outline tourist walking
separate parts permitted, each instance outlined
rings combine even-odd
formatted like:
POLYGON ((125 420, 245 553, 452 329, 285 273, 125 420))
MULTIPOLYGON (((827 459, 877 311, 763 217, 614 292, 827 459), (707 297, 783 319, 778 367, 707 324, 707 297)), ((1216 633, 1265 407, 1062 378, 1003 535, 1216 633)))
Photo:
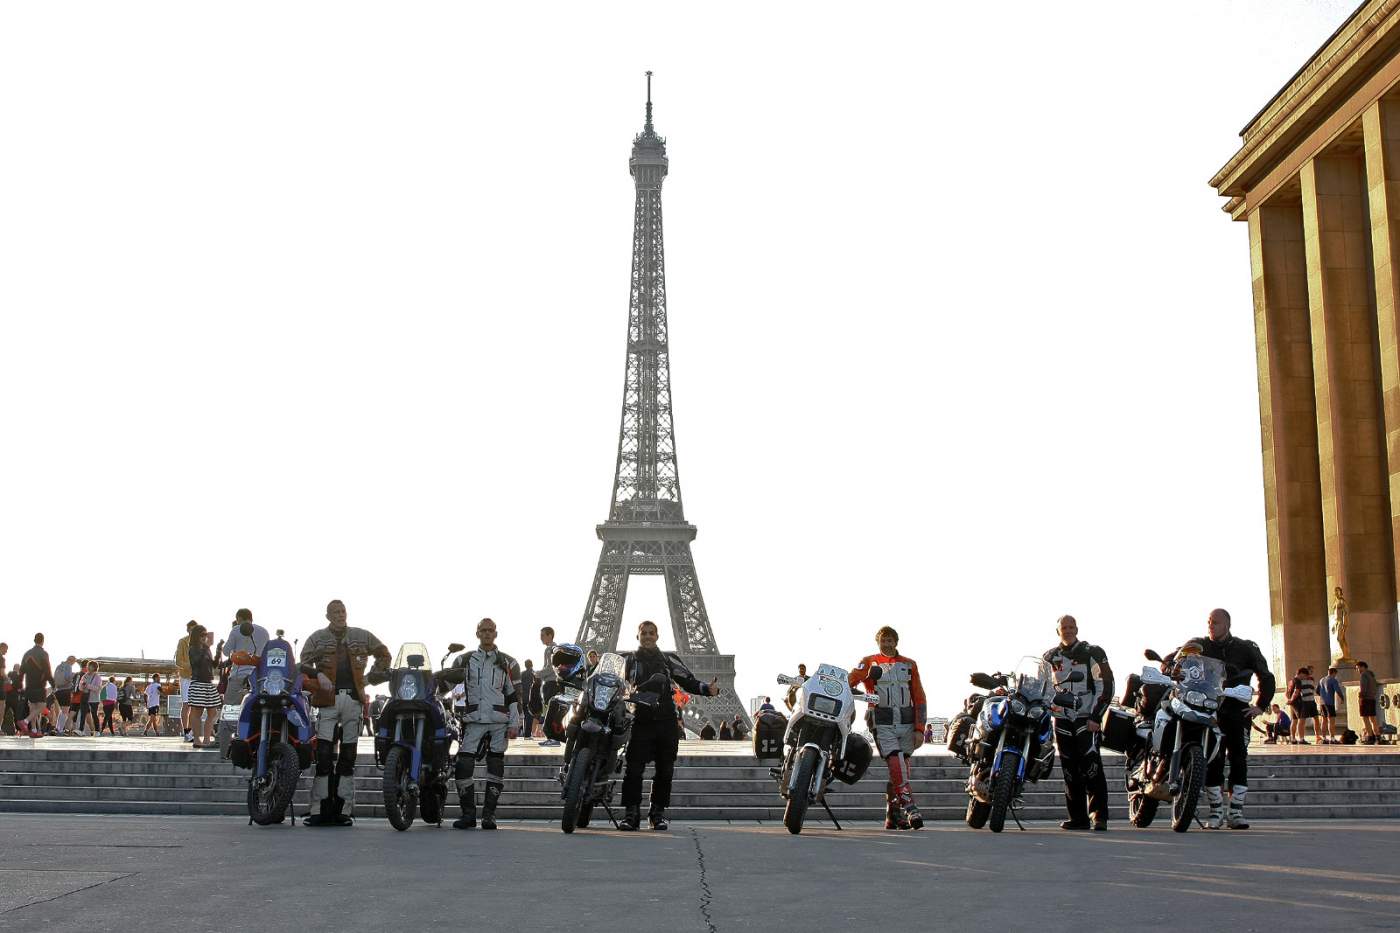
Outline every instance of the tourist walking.
POLYGON ((54 728, 58 734, 72 734, 74 723, 80 703, 75 703, 76 656, 70 655, 54 668, 54 685, 55 701, 57 706, 54 728))
POLYGON ((1339 744, 1340 740, 1336 733, 1336 710, 1338 698, 1345 699, 1345 689, 1337 678, 1338 668, 1329 666, 1326 676, 1318 682, 1318 695, 1320 702, 1320 710, 1323 728, 1326 734, 1322 741, 1328 744, 1339 744))
POLYGON ((532 736, 538 710, 536 704, 536 695, 539 678, 533 666, 533 660, 527 658, 524 663, 524 667, 521 673, 521 682, 520 687, 522 714, 522 721, 521 738, 527 738, 532 736))
POLYGON ((1316 689, 1315 683, 1307 666, 1301 666, 1290 682, 1286 697, 1293 714, 1293 739, 1296 744, 1309 744, 1306 739, 1306 723, 1312 722, 1314 737, 1320 739, 1317 722, 1316 689))
POLYGON ((147 720, 142 735, 153 734, 157 736, 162 735, 163 717, 161 711, 162 690, 160 675, 156 673, 151 675, 151 680, 145 688, 145 699, 147 710, 147 720))
POLYGON ((102 683, 98 662, 88 661, 86 669, 79 682, 79 690, 81 694, 81 703, 78 734, 83 735, 96 734, 100 733, 99 712, 102 683))
MULTIPOLYGON (((541 679, 541 713, 549 701, 559 691, 558 675, 553 662, 553 655, 555 648, 555 630, 549 626, 543 626, 540 631, 540 641, 545 646, 543 662, 539 672, 541 679)), ((560 742, 546 735, 544 740, 538 743, 542 747, 558 747, 560 742)))
POLYGON ((98 731, 99 735, 105 730, 115 737, 115 731, 113 718, 117 707, 119 691, 114 676, 109 676, 102 687, 102 711, 103 717, 102 724, 98 731))
POLYGON ((25 723, 25 731, 32 737, 38 737, 42 732, 42 721, 49 689, 53 682, 53 678, 49 657, 44 648, 44 634, 36 633, 33 646, 24 655, 20 664, 24 677, 24 698, 29 707, 25 723))
POLYGON ((194 737, 190 724, 191 710, 188 703, 188 691, 191 678, 191 669, 189 660, 190 634, 198 624, 195 620, 190 620, 186 625, 186 634, 178 640, 174 658, 177 668, 179 692, 181 699, 181 723, 185 742, 194 742, 194 737))
POLYGON ((134 711, 139 692, 133 681, 133 677, 127 676, 120 687, 118 709, 123 721, 123 735, 129 734, 130 726, 135 722, 135 715, 134 711))
POLYGON ((212 741, 213 729, 223 702, 215 683, 215 669, 213 655, 211 651, 212 633, 196 623, 189 636, 188 649, 189 666, 191 671, 185 706, 189 707, 188 727, 193 736, 193 748, 206 749, 216 748, 218 744, 212 741))
POLYGON ((1359 714, 1363 722, 1364 735, 1361 741, 1365 744, 1378 744, 1380 732, 1377 720, 1377 705, 1379 690, 1377 679, 1366 661, 1358 661, 1356 666, 1359 674, 1358 697, 1359 714))

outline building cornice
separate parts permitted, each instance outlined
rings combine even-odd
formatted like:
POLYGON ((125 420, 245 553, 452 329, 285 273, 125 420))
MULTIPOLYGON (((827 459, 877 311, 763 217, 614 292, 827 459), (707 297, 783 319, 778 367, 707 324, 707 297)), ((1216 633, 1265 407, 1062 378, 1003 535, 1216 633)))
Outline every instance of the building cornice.
POLYGON ((1393 53, 1400 37, 1400 0, 1368 0, 1338 29, 1250 123, 1242 131, 1242 148, 1209 180, 1221 195, 1231 199, 1224 209, 1239 219, 1241 203, 1248 190, 1315 128, 1360 83, 1393 53))

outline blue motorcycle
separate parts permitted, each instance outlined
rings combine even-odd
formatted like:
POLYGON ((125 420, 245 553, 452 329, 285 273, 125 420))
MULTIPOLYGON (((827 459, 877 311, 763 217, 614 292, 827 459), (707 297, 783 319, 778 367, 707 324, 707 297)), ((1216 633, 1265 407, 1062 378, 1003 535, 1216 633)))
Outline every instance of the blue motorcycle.
MULTIPOLYGON (((376 723, 375 752, 377 764, 383 769, 382 788, 385 810, 390 823, 399 831, 408 830, 420 812, 425 822, 440 825, 445 811, 453 760, 450 747, 459 739, 457 724, 447 713, 437 695, 437 687, 426 647, 420 643, 405 643, 399 650, 389 674, 389 699, 376 723)), ((449 646, 448 655, 464 650, 461 644, 449 646)))
POLYGON ((273 639, 265 645, 262 656, 256 659, 241 652, 234 656, 234 663, 257 665, 249 691, 242 704, 236 736, 230 740, 229 758, 237 768, 251 769, 247 799, 250 824, 266 825, 284 822, 301 774, 312 762, 314 729, 302 687, 303 675, 298 672, 292 646, 283 639, 273 639))

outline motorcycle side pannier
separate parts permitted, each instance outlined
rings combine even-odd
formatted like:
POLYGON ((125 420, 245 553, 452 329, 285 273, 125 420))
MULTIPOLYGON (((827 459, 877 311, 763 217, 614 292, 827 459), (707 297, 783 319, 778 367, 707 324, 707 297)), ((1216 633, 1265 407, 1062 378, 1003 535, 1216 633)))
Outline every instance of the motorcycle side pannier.
POLYGON ((756 718, 752 737, 754 755, 761 760, 783 758, 783 742, 788 723, 787 718, 778 712, 766 712, 756 718))
POLYGON ((561 696, 556 696, 548 703, 544 720, 541 728, 547 738, 557 741, 564 741, 567 736, 564 721, 570 710, 572 705, 561 696))
POLYGON ((848 735, 844 755, 834 764, 833 771, 836 778, 849 785, 854 785, 864 776, 873 758, 873 751, 870 744, 861 734, 852 732, 848 735))
POLYGON ((1100 744, 1105 748, 1122 753, 1126 753, 1132 750, 1139 739, 1134 726, 1135 717, 1132 711, 1119 706, 1110 705, 1105 711, 1101 723, 1100 744))

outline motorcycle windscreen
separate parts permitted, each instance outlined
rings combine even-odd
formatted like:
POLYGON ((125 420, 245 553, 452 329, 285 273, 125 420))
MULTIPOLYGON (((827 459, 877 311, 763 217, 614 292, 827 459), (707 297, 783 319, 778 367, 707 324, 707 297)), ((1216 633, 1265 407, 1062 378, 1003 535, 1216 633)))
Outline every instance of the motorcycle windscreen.
POLYGON ((413 669, 432 672, 430 656, 426 647, 423 643, 410 642, 402 644, 397 653, 391 666, 394 669, 413 669))
POLYGON ((1012 692, 1019 694, 1028 701, 1049 701, 1053 694, 1053 672, 1051 667, 1043 658, 1032 656, 1024 656, 1016 665, 1011 683, 1012 692))
POLYGON ((1186 655, 1177 660, 1177 671, 1180 675, 1181 691, 1188 693, 1187 702, 1198 704, 1202 701, 1188 694, 1200 693, 1203 699, 1219 699, 1222 692, 1226 666, 1220 660, 1199 655, 1186 655))
POLYGON ((625 679, 625 661, 619 654, 608 652, 602 656, 593 672, 594 675, 603 674, 609 674, 621 680, 625 679))

